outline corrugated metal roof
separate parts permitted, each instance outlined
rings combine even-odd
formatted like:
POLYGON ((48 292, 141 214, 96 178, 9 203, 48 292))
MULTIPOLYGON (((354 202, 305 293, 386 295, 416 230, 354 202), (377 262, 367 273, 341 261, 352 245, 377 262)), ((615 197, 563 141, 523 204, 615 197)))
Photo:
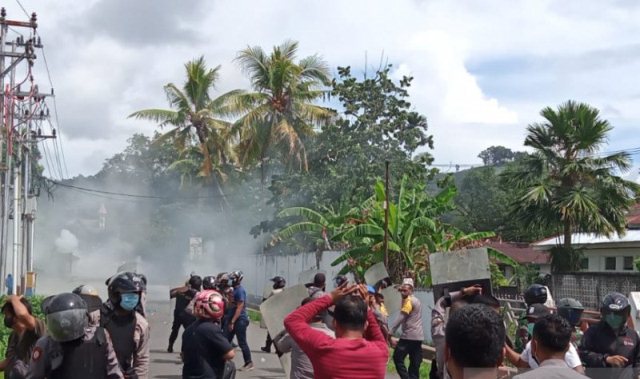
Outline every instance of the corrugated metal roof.
MULTIPOLYGON (((632 229, 628 229, 624 235, 622 236, 616 234, 608 238, 603 236, 596 236, 595 234, 587 233, 572 233, 572 244, 577 245, 607 244, 616 243, 640 243, 640 230, 632 229)), ((565 237, 561 236, 558 236, 550 238, 532 244, 532 246, 539 248, 546 247, 551 247, 563 243, 565 237)))

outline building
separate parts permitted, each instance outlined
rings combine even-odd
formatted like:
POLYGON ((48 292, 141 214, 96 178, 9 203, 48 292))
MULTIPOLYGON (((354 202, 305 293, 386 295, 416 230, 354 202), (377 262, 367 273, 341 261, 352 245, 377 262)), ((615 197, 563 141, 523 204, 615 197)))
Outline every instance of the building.
MULTIPOLYGON (((551 271, 549 254, 546 251, 533 249, 528 243, 517 243, 497 241, 493 241, 485 244, 485 247, 491 248, 503 253, 511 258, 521 265, 536 265, 539 269, 540 275, 549 274, 551 271)), ((510 279, 514 274, 513 268, 507 265, 502 264, 498 264, 506 279, 510 279)))
MULTIPOLYGON (((627 226, 626 233, 622 236, 617 234, 610 237, 598 236, 587 233, 576 233, 572 234, 572 246, 583 249, 584 256, 581 269, 588 272, 626 272, 628 273, 638 271, 635 266, 634 261, 640 257, 640 203, 631 210, 627 216, 627 226)), ((557 236, 531 244, 536 251, 547 251, 557 245, 562 244, 564 240, 563 236, 557 236)))

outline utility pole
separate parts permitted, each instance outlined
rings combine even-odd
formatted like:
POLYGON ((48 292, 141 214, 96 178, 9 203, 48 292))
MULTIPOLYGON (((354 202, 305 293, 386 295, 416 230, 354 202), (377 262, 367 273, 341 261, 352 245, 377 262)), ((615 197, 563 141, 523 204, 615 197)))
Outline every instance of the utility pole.
POLYGON ((33 254, 34 224, 36 204, 32 189, 32 168, 37 142, 45 138, 55 138, 55 130, 52 136, 42 136, 41 128, 33 129, 49 116, 49 112, 44 111, 44 100, 48 95, 40 94, 33 78, 32 69, 36 57, 34 48, 41 48, 40 38, 36 35, 37 17, 34 12, 28 21, 7 20, 5 8, 0 8, 0 138, 5 151, 0 151, 2 181, 0 211, 0 286, 5 293, 5 279, 10 271, 13 278, 10 289, 13 294, 17 294, 18 282, 23 293, 26 288, 33 289, 35 281, 33 270, 33 254), (26 62, 26 74, 15 79, 22 62, 26 62), (8 34, 10 26, 18 35, 15 40, 9 41, 8 34), (31 34, 27 39, 17 29, 31 34), (10 235, 12 248, 9 254, 9 243, 10 235), (22 85, 29 88, 25 91, 21 90, 22 85), (9 255, 11 258, 11 268, 9 269, 9 255), (11 46, 10 51, 5 48, 11 46))

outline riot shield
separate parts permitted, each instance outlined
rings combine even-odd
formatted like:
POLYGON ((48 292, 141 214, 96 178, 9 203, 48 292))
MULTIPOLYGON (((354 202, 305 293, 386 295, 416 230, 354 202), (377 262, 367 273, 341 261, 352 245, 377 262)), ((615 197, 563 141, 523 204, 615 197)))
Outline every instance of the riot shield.
POLYGON ((320 273, 324 273, 326 274, 324 270, 311 269, 309 270, 303 271, 299 273, 298 278, 298 284, 304 284, 313 282, 313 281, 315 274, 320 273))
POLYGON ((365 280, 366 284, 370 285, 375 286, 381 281, 385 281, 387 286, 391 285, 389 277, 390 277, 383 262, 378 262, 380 263, 375 264, 368 269, 367 270, 364 275, 365 280))
POLYGON ((390 315, 400 311, 402 304, 402 299, 398 289, 392 286, 393 287, 388 287, 379 291, 384 297, 384 303, 388 313, 390 315))
POLYGON ((483 286, 483 294, 492 295, 492 288, 490 278, 490 269, 487 248, 478 248, 442 253, 433 253, 429 257, 434 297, 434 301, 451 292, 459 291, 462 288, 477 284, 483 286))
MULTIPOLYGON (((304 284, 299 284, 295 286, 288 287, 281 292, 272 296, 260 305, 261 314, 268 331, 271 336, 275 336, 284 330, 284 318, 295 309, 301 305, 302 300, 308 297, 308 292, 304 284)), ((286 377, 289 378, 290 368, 290 361, 289 354, 285 354, 280 358, 281 364, 286 373, 286 377)))

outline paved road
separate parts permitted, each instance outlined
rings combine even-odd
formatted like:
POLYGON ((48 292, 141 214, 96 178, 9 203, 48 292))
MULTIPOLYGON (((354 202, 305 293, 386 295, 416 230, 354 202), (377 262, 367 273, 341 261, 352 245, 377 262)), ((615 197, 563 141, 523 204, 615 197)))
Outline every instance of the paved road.
MULTIPOLYGON (((151 361, 150 368, 151 378, 162 379, 181 379, 181 363, 178 353, 166 353, 172 319, 171 303, 165 303, 152 303, 148 306, 151 329, 151 361)), ((259 350, 264 344, 266 332, 257 325, 252 323, 249 328, 247 335, 256 369, 249 372, 237 372, 236 379, 256 378, 265 379, 284 379, 284 373, 275 354, 266 354, 259 350)), ((243 363, 241 351, 237 350, 235 361, 236 367, 241 367, 243 363)), ((173 350, 180 352, 180 336, 173 350)), ((398 378, 397 374, 387 375, 387 378, 398 378)))
MULTIPOLYGON (((149 305, 149 319, 151 326, 151 361, 150 368, 151 378, 164 379, 180 379, 182 365, 178 353, 166 353, 172 319, 171 304, 167 303, 153 303, 149 305)), ((284 373, 275 354, 264 354, 259 348, 264 345, 266 331, 251 323, 247 335, 252 352, 252 356, 256 369, 249 372, 238 372, 235 378, 240 379, 256 378, 267 379, 284 378, 284 373)), ((240 350, 236 350, 235 367, 240 367, 244 364, 240 350)), ((180 352, 180 336, 174 347, 175 351, 180 352)))

